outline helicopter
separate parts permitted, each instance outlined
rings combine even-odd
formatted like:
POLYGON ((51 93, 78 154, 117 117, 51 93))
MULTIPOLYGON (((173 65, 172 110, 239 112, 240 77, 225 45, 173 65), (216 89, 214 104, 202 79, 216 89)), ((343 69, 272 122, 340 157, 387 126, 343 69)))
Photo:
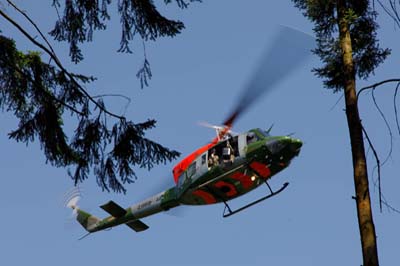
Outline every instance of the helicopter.
POLYGON ((216 129, 216 137, 205 145, 197 149, 174 166, 172 173, 176 185, 125 209, 113 201, 108 202, 100 207, 110 215, 103 220, 77 207, 78 196, 73 198, 68 202, 67 206, 72 208, 78 222, 87 230, 88 234, 124 224, 135 231, 140 232, 150 228, 139 219, 183 205, 205 205, 223 203, 225 207, 222 217, 228 217, 279 194, 289 185, 286 181, 279 189, 274 191, 268 183, 269 179, 289 166, 292 160, 299 155, 303 142, 299 139, 288 135, 280 136, 274 136, 270 134, 272 127, 267 130, 255 128, 239 134, 230 131, 235 121, 265 93, 271 90, 280 81, 308 58, 314 40, 311 36, 292 28, 281 26, 272 46, 266 52, 252 78, 244 89, 234 109, 224 121, 221 126, 203 125, 216 129), (268 194, 237 209, 231 209, 229 201, 253 190, 264 184, 268 187, 268 194))

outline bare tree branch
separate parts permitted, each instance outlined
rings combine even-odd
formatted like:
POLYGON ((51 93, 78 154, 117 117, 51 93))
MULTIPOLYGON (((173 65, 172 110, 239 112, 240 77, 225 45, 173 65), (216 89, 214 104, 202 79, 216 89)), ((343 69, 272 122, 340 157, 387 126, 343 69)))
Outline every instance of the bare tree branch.
POLYGON ((392 131, 388 122, 384 114, 378 105, 374 94, 375 88, 372 91, 372 97, 374 104, 380 115, 384 121, 389 133, 390 137, 390 148, 389 152, 387 156, 383 162, 382 165, 383 165, 387 162, 391 155, 393 150, 393 136, 392 131))
POLYGON ((400 79, 388 79, 383 81, 364 87, 362 89, 361 88, 357 94, 357 99, 361 93, 362 92, 369 89, 374 89, 374 88, 387 83, 396 82, 400 82, 400 79))
POLYGON ((385 198, 384 194, 382 194, 383 202, 382 201, 383 205, 385 205, 389 211, 393 211, 399 214, 400 214, 400 210, 397 210, 399 209, 393 207, 393 206, 389 204, 387 199, 385 198))
MULTIPOLYGON (((393 210, 397 210, 391 206, 383 199, 381 183, 381 167, 387 162, 391 155, 393 150, 393 134, 389 124, 385 116, 377 103, 374 93, 376 88, 384 84, 388 83, 397 82, 394 97, 394 107, 395 117, 398 129, 400 135, 400 130, 397 113, 396 98, 398 89, 400 85, 400 79, 389 79, 364 87, 358 91, 357 96, 357 101, 361 93, 367 90, 372 89, 372 97, 374 104, 383 120, 384 120, 385 124, 388 129, 390 137, 390 149, 388 154, 384 161, 381 163, 377 152, 373 145, 372 141, 368 135, 366 130, 362 124, 362 129, 365 136, 374 155, 376 162, 374 169, 377 169, 378 176, 377 183, 378 181, 379 200, 380 210, 382 213, 382 204, 386 205, 389 208, 393 210)), ((375 181, 373 185, 376 185, 375 181)))
POLYGON ((8 3, 21 14, 30 22, 40 35, 42 38, 46 43, 53 54, 56 55, 56 54, 52 47, 45 36, 44 35, 38 27, 28 15, 17 6, 10 0, 7 0, 8 3))
POLYGON ((362 130, 368 141, 369 145, 373 152, 376 162, 378 174, 378 184, 379 198, 380 210, 382 213, 382 201, 381 182, 381 173, 380 168, 381 166, 378 154, 377 153, 372 142, 369 137, 362 123, 361 122, 362 130))
POLYGON ((400 17, 397 11, 396 5, 395 1, 389 0, 390 5, 390 9, 383 4, 380 0, 377 0, 378 3, 385 12, 385 13, 391 17, 396 25, 400 28, 400 17))
POLYGON ((124 95, 120 94, 100 94, 102 95, 96 95, 91 97, 96 98, 113 97, 119 97, 125 99, 127 102, 124 107, 124 111, 123 114, 124 116, 131 102, 131 99, 128 97, 124 95))
POLYGON ((342 94, 335 103, 329 110, 330 111, 332 111, 339 103, 344 97, 344 94, 342 94))
POLYGON ((399 134, 400 136, 400 126, 398 117, 397 106, 396 102, 397 94, 400 84, 400 82, 399 82, 396 87, 394 95, 394 108, 396 123, 399 134))

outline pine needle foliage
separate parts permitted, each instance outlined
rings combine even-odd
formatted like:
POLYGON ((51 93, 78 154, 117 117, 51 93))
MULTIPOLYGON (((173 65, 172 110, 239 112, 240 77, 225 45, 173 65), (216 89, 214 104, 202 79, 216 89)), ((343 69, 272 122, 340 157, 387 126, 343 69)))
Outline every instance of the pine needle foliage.
MULTIPOLYGON (((92 41, 94 32, 98 30, 105 30, 110 17, 108 9, 112 2, 111 0, 66 0, 62 6, 59 0, 53 0, 52 4, 57 10, 63 6, 63 13, 59 12, 59 18, 56 22, 54 28, 50 33, 56 40, 69 42, 70 48, 70 56, 73 62, 77 63, 83 59, 83 55, 79 45, 88 41, 92 41)), ((160 37, 174 37, 184 29, 184 25, 181 21, 169 19, 160 14, 152 0, 118 0, 117 3, 118 13, 120 17, 121 29, 121 36, 119 52, 133 53, 129 45, 137 33, 144 41, 151 40, 155 40, 160 37)), ((186 9, 191 2, 201 2, 201 0, 174 0, 164 0, 165 5, 175 1, 179 8, 186 9)))
MULTIPOLYGON (((323 66, 313 70, 317 76, 324 79, 324 84, 326 88, 332 89, 336 92, 344 88, 345 81, 343 71, 344 67, 341 58, 341 51, 339 46, 337 13, 335 0, 292 0, 297 8, 303 11, 303 13, 310 21, 314 23, 314 31, 316 35, 317 48, 313 52, 320 57, 323 66)), ((353 0, 351 1, 346 1, 347 7, 347 12, 346 17, 350 27, 355 73, 360 79, 366 79, 374 70, 380 64, 381 64, 390 53, 390 49, 384 49, 379 46, 376 33, 378 26, 375 21, 377 14, 370 6, 369 0, 353 0)))
POLYGON ((13 40, 0 35, 0 101, 0 108, 4 111, 12 112, 19 121, 17 128, 8 134, 10 138, 28 144, 36 140, 39 141, 48 162, 56 167, 67 167, 70 176, 76 184, 88 178, 90 173, 95 174, 98 185, 105 191, 126 192, 124 185, 134 182, 136 176, 133 167, 150 169, 156 164, 165 163, 178 157, 178 152, 167 148, 145 137, 145 131, 154 127, 156 122, 152 120, 135 124, 121 116, 111 115, 101 99, 95 101, 86 91, 82 89, 82 85, 94 81, 94 78, 76 74, 72 74, 42 61, 39 53, 35 52, 23 53, 17 49, 13 40), (68 139, 63 120, 68 114, 78 121, 75 129, 68 139))

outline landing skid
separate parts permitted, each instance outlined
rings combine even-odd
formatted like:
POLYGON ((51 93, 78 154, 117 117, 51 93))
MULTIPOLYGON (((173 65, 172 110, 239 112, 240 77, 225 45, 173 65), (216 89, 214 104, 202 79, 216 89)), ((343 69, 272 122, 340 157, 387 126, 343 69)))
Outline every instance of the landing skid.
POLYGON ((225 218, 235 214, 248 208, 261 202, 278 194, 284 190, 289 184, 288 182, 284 183, 282 187, 278 190, 277 191, 273 191, 267 181, 265 181, 265 183, 268 187, 270 191, 270 194, 266 196, 252 202, 242 207, 235 210, 232 210, 226 201, 223 201, 225 205, 225 207, 223 213, 223 217, 225 218))

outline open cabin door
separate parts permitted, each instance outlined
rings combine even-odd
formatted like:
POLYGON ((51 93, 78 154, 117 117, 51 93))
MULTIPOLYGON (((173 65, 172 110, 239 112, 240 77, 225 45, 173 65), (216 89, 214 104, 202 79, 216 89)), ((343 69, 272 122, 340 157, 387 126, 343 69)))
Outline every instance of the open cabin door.
POLYGON ((246 134, 242 134, 238 136, 238 147, 239 155, 240 157, 244 157, 246 153, 247 142, 246 139, 246 134))

